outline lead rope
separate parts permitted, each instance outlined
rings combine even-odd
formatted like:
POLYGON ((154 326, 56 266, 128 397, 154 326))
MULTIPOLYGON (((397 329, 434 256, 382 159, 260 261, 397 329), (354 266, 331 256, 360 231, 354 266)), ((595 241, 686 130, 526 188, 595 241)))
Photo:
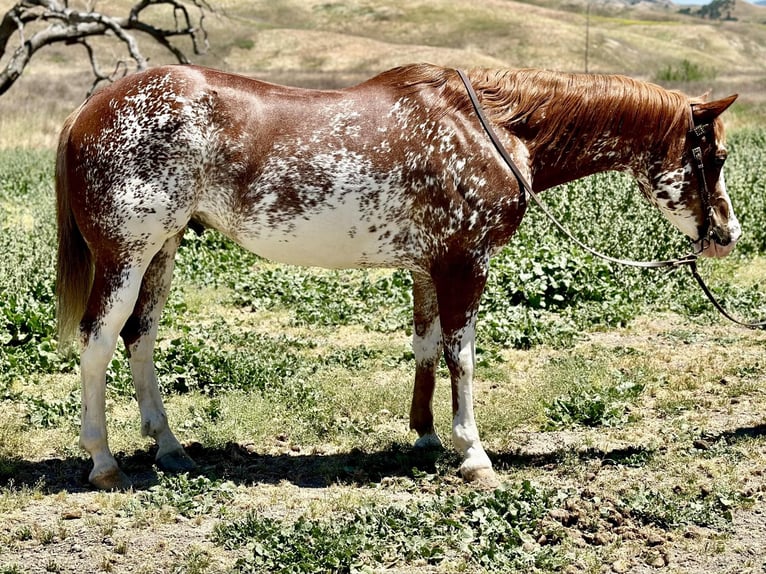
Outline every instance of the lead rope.
MULTIPOLYGON (((478 118, 493 145, 504 161, 514 174, 523 192, 529 195, 556 227, 568 238, 585 251, 604 260, 622 265, 643 268, 677 268, 688 264, 693 276, 715 308, 725 317, 736 324, 750 328, 761 328, 766 326, 766 321, 754 322, 745 322, 732 317, 717 300, 704 282, 697 269, 696 262, 698 256, 695 252, 679 258, 668 260, 638 261, 612 257, 598 251, 582 242, 569 231, 550 211, 534 191, 505 148, 486 117, 477 95, 470 81, 462 70, 456 69, 457 73, 465 87, 478 118)), ((704 176, 704 167, 701 162, 701 147, 698 168, 701 172, 699 176, 707 193, 707 186, 704 176)), ((703 201, 709 199, 705 197, 703 201)))

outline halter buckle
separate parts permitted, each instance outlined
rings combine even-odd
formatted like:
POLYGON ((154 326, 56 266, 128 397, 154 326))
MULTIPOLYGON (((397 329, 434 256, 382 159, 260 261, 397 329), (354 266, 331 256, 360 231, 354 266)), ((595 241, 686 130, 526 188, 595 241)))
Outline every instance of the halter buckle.
POLYGON ((711 124, 702 124, 700 125, 696 125, 690 130, 690 134, 692 134, 700 139, 704 137, 709 129, 711 124))
POLYGON ((697 162, 698 163, 698 167, 702 168, 703 167, 703 156, 701 148, 702 147, 696 146, 692 148, 692 154, 694 158, 697 162))

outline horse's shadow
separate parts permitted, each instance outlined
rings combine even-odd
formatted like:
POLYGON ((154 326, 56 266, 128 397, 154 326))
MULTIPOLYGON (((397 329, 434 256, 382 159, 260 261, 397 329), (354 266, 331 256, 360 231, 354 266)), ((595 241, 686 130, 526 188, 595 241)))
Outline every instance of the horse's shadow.
MULTIPOLYGON (((230 481, 240 485, 277 484, 286 481, 303 488, 320 488, 336 484, 363 485, 393 478, 414 478, 430 475, 455 476, 460 459, 452 449, 426 450, 398 444, 374 452, 352 451, 334 454, 304 454, 298 453, 262 454, 236 443, 230 443, 222 447, 206 447, 194 442, 186 450, 197 463, 196 474, 215 480, 230 481)), ((40 488, 45 494, 83 492, 92 490, 86 479, 91 462, 81 457, 56 458, 34 461, 0 458, 0 487, 40 488)), ((653 455, 653 450, 641 445, 607 449, 589 448, 576 450, 562 448, 543 453, 526 453, 521 450, 489 453, 496 469, 505 470, 512 468, 535 467, 555 469, 566 459, 599 460, 604 464, 631 464, 653 455)), ((135 490, 145 490, 159 483, 161 475, 154 466, 154 449, 148 449, 129 454, 116 454, 121 467, 130 477, 135 490)), ((722 441, 732 445, 742 439, 766 436, 766 423, 704 434, 704 440, 711 444, 722 441)))

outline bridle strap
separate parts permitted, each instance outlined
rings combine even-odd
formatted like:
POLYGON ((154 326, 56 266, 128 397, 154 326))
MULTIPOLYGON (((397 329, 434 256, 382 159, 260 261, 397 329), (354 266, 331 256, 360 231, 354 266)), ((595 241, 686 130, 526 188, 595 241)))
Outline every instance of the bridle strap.
POLYGON ((697 270, 696 261, 692 261, 689 265, 693 276, 709 300, 722 315, 731 321, 739 325, 750 328, 762 328, 766 327, 766 320, 755 322, 748 322, 737 319, 730 315, 714 296, 708 287, 705 283, 697 270))
MULTIPOLYGON (((572 234, 550 211, 534 191, 500 140, 486 116, 476 93, 470 81, 462 70, 456 69, 457 73, 465 87, 476 114, 481 124, 493 145, 503 160, 513 173, 523 193, 529 195, 549 219, 562 233, 583 250, 599 258, 617 264, 641 268, 675 268, 688 265, 694 278, 710 301, 721 314, 734 323, 750 328, 759 328, 766 327, 766 321, 754 322, 743 322, 731 316, 716 299, 699 274, 696 266, 697 254, 692 253, 679 258, 668 260, 638 261, 616 258, 602 253, 585 244, 572 234)), ((695 146, 692 151, 698 171, 703 207, 707 215, 704 241, 709 241, 711 214, 712 209, 706 180, 704 176, 704 167, 701 146, 695 146)), ((709 124, 694 127, 692 114, 690 135, 694 134, 698 139, 702 139, 709 128, 709 124)))

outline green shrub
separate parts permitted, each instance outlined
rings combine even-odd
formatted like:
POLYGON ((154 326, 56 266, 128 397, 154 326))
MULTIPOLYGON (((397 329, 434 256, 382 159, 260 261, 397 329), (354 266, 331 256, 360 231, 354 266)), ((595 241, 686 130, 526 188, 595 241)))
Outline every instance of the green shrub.
POLYGON ((688 60, 684 59, 676 66, 669 64, 665 67, 659 70, 655 75, 654 80, 658 82, 691 82, 716 79, 717 73, 714 68, 706 68, 688 60))

